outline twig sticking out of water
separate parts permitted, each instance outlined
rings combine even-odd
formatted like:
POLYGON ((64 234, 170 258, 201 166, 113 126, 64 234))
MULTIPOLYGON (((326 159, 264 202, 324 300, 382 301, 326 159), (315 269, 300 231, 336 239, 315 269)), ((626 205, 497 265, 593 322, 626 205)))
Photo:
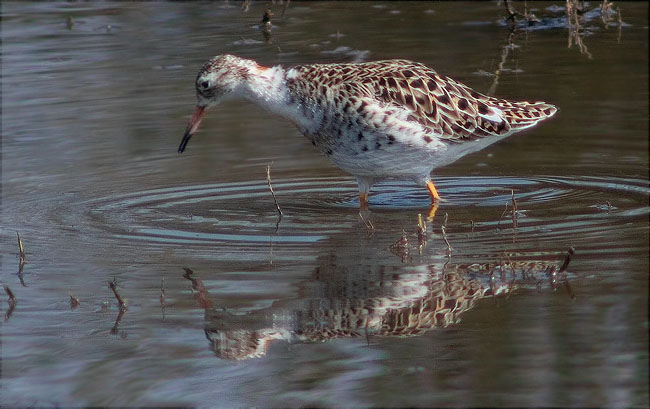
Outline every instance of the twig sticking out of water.
POLYGON ((267 165, 266 169, 267 179, 268 186, 271 193, 278 213, 280 218, 282 218, 283 214, 280 207, 279 206, 271 184, 270 167, 272 165, 267 165))
POLYGON ((19 233, 17 232, 16 231, 18 244, 19 250, 20 260, 24 263, 26 257, 25 252, 25 250, 19 233))
POLYGON ((127 302, 120 295, 117 290, 117 288, 115 278, 113 281, 109 281, 108 284, 109 284, 109 288, 113 291, 114 295, 118 302, 121 311, 125 311, 127 308, 127 302))
POLYGON ((508 202, 506 202, 504 211, 503 212, 497 224, 497 229, 499 228, 500 224, 501 221, 506 214, 508 210, 508 202))
MULTIPOLYGON (((121 320, 126 310, 126 308, 122 309, 123 308, 120 308, 113 327, 111 328, 110 333, 114 335, 118 333, 118 327, 121 320)), ((126 335, 127 336, 125 331, 121 331, 123 332, 120 334, 121 338, 126 338, 126 335)))
MULTIPOLYGON (((571 261, 571 257, 575 254, 575 248, 570 246, 566 256, 564 259, 564 262, 560 268, 560 273, 563 273, 568 268, 571 261)), ((571 287, 571 284, 569 284, 569 279, 565 273, 564 280, 564 288, 566 288, 567 293, 572 300, 576 300, 576 296, 571 287)))
POLYGON ((574 255, 575 249, 574 247, 570 247, 567 252, 567 254, 563 263, 559 271, 560 273, 564 272, 567 268, 570 262, 573 255, 574 255))
POLYGON ((71 310, 75 309, 76 308, 80 305, 80 300, 76 297, 72 295, 70 295, 70 299, 69 301, 71 310))
POLYGON ((427 239, 426 235, 427 227, 426 222, 423 218, 421 213, 418 213, 417 218, 418 222, 417 224, 418 230, 417 228, 418 241, 419 245, 421 245, 425 244, 427 239))

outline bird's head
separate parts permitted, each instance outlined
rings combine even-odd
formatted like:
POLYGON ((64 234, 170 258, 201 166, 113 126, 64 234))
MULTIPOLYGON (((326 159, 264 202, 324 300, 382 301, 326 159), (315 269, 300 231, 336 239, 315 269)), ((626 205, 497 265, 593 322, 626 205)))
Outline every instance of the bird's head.
POLYGON ((197 131, 207 109, 219 103, 229 97, 234 96, 241 92, 241 86, 247 82, 252 70, 259 67, 255 61, 245 59, 235 56, 226 54, 214 57, 204 64, 197 75, 195 83, 197 100, 197 104, 188 124, 183 138, 178 150, 179 154, 183 152, 192 135, 197 131))

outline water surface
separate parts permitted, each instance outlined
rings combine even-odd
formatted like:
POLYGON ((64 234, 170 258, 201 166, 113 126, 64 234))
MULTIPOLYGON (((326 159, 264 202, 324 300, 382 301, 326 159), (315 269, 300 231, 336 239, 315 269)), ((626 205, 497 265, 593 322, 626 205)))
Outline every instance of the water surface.
POLYGON ((648 8, 646 3, 618 3, 624 24, 604 23, 598 14, 588 13, 579 32, 582 50, 564 22, 564 2, 529 3, 544 26, 511 32, 502 20, 504 9, 495 3, 292 3, 272 5, 274 25, 269 35, 256 27, 267 5, 226 2, 199 4, 2 2, 2 280, 18 298, 14 309, 2 301, 2 404, 9 406, 313 406, 648 406, 648 8), (561 109, 552 120, 435 171, 433 177, 444 199, 427 225, 426 242, 417 240, 417 216, 431 214, 427 191, 403 181, 387 181, 373 188, 370 212, 360 218, 355 179, 332 166, 290 124, 244 102, 228 102, 210 113, 183 156, 175 152, 194 103, 193 80, 204 60, 222 52, 254 58, 266 65, 358 61, 399 57, 420 61, 481 91, 505 98, 547 100, 561 109), (265 178, 268 163, 283 216, 279 221, 265 178), (122 313, 107 283, 114 280, 129 307, 122 313), (16 232, 20 233, 27 253, 24 266, 19 261, 16 232), (561 268, 570 247, 576 249, 567 270, 561 268), (81 301, 71 309, 70 295, 81 301))

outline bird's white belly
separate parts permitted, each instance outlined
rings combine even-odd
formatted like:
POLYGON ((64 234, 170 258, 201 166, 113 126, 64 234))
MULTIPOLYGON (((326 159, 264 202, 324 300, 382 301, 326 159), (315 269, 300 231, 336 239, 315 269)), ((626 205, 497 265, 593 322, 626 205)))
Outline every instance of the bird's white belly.
POLYGON ((412 179, 419 180, 429 175, 431 171, 436 165, 436 158, 443 152, 436 152, 396 145, 386 145, 379 148, 369 147, 368 151, 349 149, 334 149, 328 154, 327 148, 324 152, 335 165, 353 175, 358 176, 370 177, 376 179, 412 179))

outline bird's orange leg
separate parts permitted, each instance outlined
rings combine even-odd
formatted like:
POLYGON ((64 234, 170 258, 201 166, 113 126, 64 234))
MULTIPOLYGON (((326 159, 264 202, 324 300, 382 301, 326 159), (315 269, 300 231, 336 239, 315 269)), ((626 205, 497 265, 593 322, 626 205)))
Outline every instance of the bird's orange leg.
POLYGON ((359 193, 360 205, 360 210, 368 210, 368 196, 369 196, 368 192, 361 192, 359 193))
POLYGON ((434 201, 440 200, 440 197, 432 181, 428 181, 426 185, 431 197, 432 203, 436 202, 434 201))
POLYGON ((432 222, 435 216, 436 212, 438 208, 438 204, 440 197, 432 181, 427 181, 427 188, 430 194, 432 203, 428 213, 427 220, 430 222, 432 222))

